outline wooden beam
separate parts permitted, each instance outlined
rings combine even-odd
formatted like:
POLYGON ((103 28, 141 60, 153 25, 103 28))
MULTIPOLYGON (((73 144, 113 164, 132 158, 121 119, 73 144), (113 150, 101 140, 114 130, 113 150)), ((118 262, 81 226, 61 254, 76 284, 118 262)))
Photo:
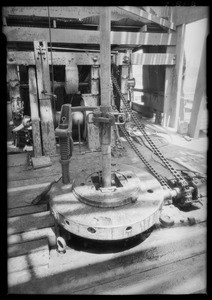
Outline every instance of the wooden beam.
MULTIPOLYGON (((99 15, 99 7, 93 6, 61 6, 50 6, 50 16, 57 19, 64 18, 77 18, 81 19, 96 15, 99 15)), ((29 6, 15 6, 11 7, 3 7, 3 15, 6 17, 11 15, 12 16, 25 16, 44 17, 48 17, 48 7, 42 6, 33 6, 35 7, 29 6)))
MULTIPOLYGON (((113 30, 110 34, 110 40, 111 44, 122 45, 132 45, 132 46, 140 44, 145 45, 176 45, 176 33, 156 33, 134 32, 113 32, 113 30)), ((51 29, 51 35, 52 43, 63 43, 94 44, 100 44, 100 36, 99 31, 83 30, 61 29, 51 29)), ((32 42, 35 40, 42 40, 50 42, 49 33, 49 28, 18 27, 12 26, 3 27, 3 32, 6 36, 8 42, 32 42)))
POLYGON ((191 114, 188 131, 189 135, 193 138, 198 138, 199 136, 200 127, 201 123, 201 119, 202 113, 206 98, 206 38, 204 41, 201 58, 198 75, 196 85, 193 102, 191 114))
POLYGON ((181 94, 183 67, 184 42, 185 34, 185 25, 182 25, 177 27, 177 45, 175 50, 176 56, 176 63, 174 67, 166 71, 165 88, 165 96, 164 109, 165 107, 164 113, 166 114, 165 119, 166 117, 167 126, 177 129, 178 125, 178 121, 180 109, 181 94))
MULTIPOLYGON (((133 53, 131 56, 131 64, 134 65, 174 65, 175 63, 175 56, 174 54, 166 53, 133 53)), ((118 65, 122 65, 123 61, 123 57, 126 55, 123 53, 119 53, 117 59, 117 63, 118 65)))
MULTIPOLYGON (((95 16, 98 22, 100 11, 100 7, 96 6, 50 6, 49 9, 51 18, 53 18, 56 20, 76 18, 81 20, 82 19, 90 17, 95 16)), ((19 6, 13 7, 3 7, 3 13, 4 19, 11 16, 24 17, 24 16, 31 17, 35 17, 48 18, 48 7, 42 6, 27 7, 19 6)), ((153 20, 160 22, 160 17, 154 16, 144 11, 141 12, 142 16, 130 13, 126 10, 122 10, 115 6, 111 6, 111 21, 116 21, 120 20, 124 18, 130 18, 138 22, 146 23, 150 24, 153 20), (153 19, 149 18, 150 15, 153 19)), ((170 26, 170 22, 165 19, 161 21, 166 25, 170 26)), ((135 10, 140 12, 139 8, 133 7, 129 7, 135 10)))
POLYGON ((56 155, 56 145, 53 120, 53 115, 51 102, 49 94, 51 93, 50 84, 50 77, 46 42, 42 41, 43 42, 34 41, 34 49, 36 65, 37 80, 38 88, 38 94, 40 105, 41 128, 42 138, 43 149, 44 155, 56 155), (42 42, 42 47, 41 45, 42 42))
POLYGON ((37 85, 35 73, 35 69, 31 67, 28 71, 29 79, 29 90, 30 106, 31 114, 32 128, 33 144, 34 157, 42 156, 41 136, 40 135, 40 122, 38 104, 37 89, 37 85))
POLYGON ((134 15, 138 17, 140 17, 141 22, 150 21, 159 25, 165 27, 169 29, 175 30, 176 29, 175 24, 162 18, 154 15, 150 13, 144 11, 144 10, 137 8, 139 7, 127 6, 119 6, 119 8, 128 12, 129 12, 130 15, 134 15))
POLYGON ((8 218, 8 236, 13 234, 25 232, 42 228, 49 227, 54 225, 54 220, 52 216, 49 211, 45 211, 43 212, 35 213, 31 214, 13 217, 8 218))
POLYGON ((177 6, 173 9, 175 9, 175 18, 176 16, 175 22, 176 26, 183 24, 188 24, 205 18, 209 18, 209 7, 207 6, 177 6))
MULTIPOLYGON (((171 109, 170 100, 172 96, 172 86, 174 67, 172 66, 166 66, 165 75, 165 82, 164 97, 163 116, 163 126, 169 126, 170 122, 171 109)), ((167 47, 167 52, 175 54, 175 48, 174 46, 171 46, 167 47)))
POLYGON ((7 81, 9 85, 9 93, 11 105, 12 113, 17 113, 22 107, 22 102, 20 94, 20 80, 18 72, 17 66, 15 66, 7 65, 7 81))
MULTIPOLYGON (((96 64, 99 63, 100 65, 100 57, 99 53, 86 53, 64 52, 53 52, 53 65, 66 65, 69 59, 73 59, 77 65, 94 65, 94 58, 98 58, 96 64)), ((134 65, 175 65, 175 54, 166 53, 168 54, 160 53, 133 53, 131 57, 131 63, 134 65)), ((8 55, 7 62, 10 65, 35 65, 34 53, 31 51, 8 51, 8 55)), ((122 65, 123 57, 126 55, 120 52, 117 57, 117 61, 118 65, 122 65)), ((48 51, 48 60, 51 64, 51 55, 48 51)))
MULTIPOLYGON (((94 65, 94 61, 95 57, 97 59, 96 64, 98 64, 100 60, 100 54, 98 53, 83 53, 77 52, 79 53, 73 52, 54 52, 53 50, 52 54, 53 58, 53 65, 66 65, 69 60, 73 60, 75 61, 77 65, 94 65)), ((12 65, 10 64, 23 65, 35 65, 34 51, 12 51, 8 50, 7 59, 7 64, 12 65)), ((48 52, 48 60, 51 65, 51 54, 52 53, 48 52)))

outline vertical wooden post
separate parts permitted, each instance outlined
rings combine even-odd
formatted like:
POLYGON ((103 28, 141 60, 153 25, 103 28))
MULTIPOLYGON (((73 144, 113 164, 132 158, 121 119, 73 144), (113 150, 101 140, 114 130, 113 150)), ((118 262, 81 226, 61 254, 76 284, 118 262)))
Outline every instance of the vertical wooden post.
MULTIPOLYGON (((111 51, 110 36, 111 20, 111 16, 110 7, 100 7, 100 44, 101 74, 101 110, 103 115, 111 110, 111 95, 110 90, 111 68, 111 51)), ((102 151, 102 183, 103 187, 111 187, 111 126, 107 126, 107 124, 103 124, 100 128, 101 143, 102 151)))
POLYGON ((203 46, 201 58, 198 75, 197 79, 195 92, 194 96, 192 109, 191 114, 188 131, 189 135, 193 138, 198 138, 199 134, 201 119, 202 112, 205 98, 206 98, 206 38, 203 45, 203 46))
POLYGON ((33 143, 34 157, 37 157, 42 156, 42 150, 40 132, 40 122, 38 106, 37 87, 35 72, 35 68, 29 67, 28 71, 29 79, 29 89, 30 107, 31 113, 32 129, 33 143))
MULTIPOLYGON (((163 126, 170 126, 170 122, 171 112, 172 109, 170 101, 172 94, 172 87, 173 89, 172 83, 173 79, 172 75, 174 71, 175 66, 166 66, 165 73, 165 84, 164 97, 163 116, 163 126)), ((175 53, 175 47, 173 46, 167 46, 167 53, 175 53)))
POLYGON ((175 51, 176 57, 176 63, 173 68, 167 67, 166 74, 165 90, 164 109, 165 117, 166 121, 164 122, 169 122, 168 126, 177 129, 178 125, 178 121, 180 109, 182 80, 183 68, 184 41, 185 33, 185 24, 177 26, 177 38, 175 51))
POLYGON ((50 79, 48 59, 48 54, 46 42, 42 41, 43 42, 34 41, 34 49, 36 68, 37 78, 38 90, 38 94, 40 106, 41 127, 42 139, 43 149, 44 155, 56 155, 56 145, 54 129, 53 118, 52 107, 50 97, 51 90, 50 85, 50 79))

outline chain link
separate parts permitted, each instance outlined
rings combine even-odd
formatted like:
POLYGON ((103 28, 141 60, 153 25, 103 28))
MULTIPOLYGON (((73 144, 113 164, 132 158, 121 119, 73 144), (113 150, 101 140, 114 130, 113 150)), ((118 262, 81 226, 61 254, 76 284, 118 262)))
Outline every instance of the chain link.
POLYGON ((119 126, 119 127, 127 140, 131 146, 132 148, 141 160, 147 167, 150 171, 158 180, 161 184, 163 186, 164 186, 170 190, 172 189, 169 186, 160 174, 156 172, 156 171, 147 161, 143 156, 139 150, 134 143, 132 139, 128 134, 124 126, 122 125, 119 126))
MULTIPOLYGON (((191 198, 191 194, 188 183, 187 182, 178 171, 174 169, 174 168, 164 156, 154 143, 150 138, 144 129, 144 125, 140 123, 140 122, 135 114, 130 107, 127 101, 123 95, 121 91, 117 81, 115 77, 111 74, 112 81, 122 100, 127 110, 135 124, 149 144, 154 152, 161 160, 172 174, 180 185, 184 188, 184 193, 185 191, 186 198, 190 199, 191 198)), ((162 178, 145 159, 140 152, 129 138, 127 133, 123 126, 120 126, 121 130, 124 134, 127 139, 134 150, 144 163, 156 177, 160 182, 163 185, 168 186, 167 184, 162 178)))

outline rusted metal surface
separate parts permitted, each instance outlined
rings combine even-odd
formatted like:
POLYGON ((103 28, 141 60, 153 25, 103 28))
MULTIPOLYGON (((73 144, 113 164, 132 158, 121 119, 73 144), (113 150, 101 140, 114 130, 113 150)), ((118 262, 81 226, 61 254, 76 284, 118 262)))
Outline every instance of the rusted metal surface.
POLYGON ((75 234, 89 239, 106 240, 118 240, 134 236, 146 230, 156 223, 158 220, 163 201, 163 191, 158 181, 150 174, 142 170, 142 172, 138 169, 127 166, 121 165, 116 167, 122 171, 130 170, 136 173, 139 179, 141 192, 136 202, 111 209, 112 208, 101 208, 88 205, 81 202, 77 199, 72 191, 72 185, 62 185, 61 181, 53 187, 50 193, 50 206, 55 219, 67 230, 75 234))

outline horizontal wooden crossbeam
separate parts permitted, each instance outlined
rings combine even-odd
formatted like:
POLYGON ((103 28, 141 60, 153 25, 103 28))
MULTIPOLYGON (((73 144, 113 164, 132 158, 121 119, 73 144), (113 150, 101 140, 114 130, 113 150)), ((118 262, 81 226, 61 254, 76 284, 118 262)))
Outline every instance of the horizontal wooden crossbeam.
MULTIPOLYGON (((174 65, 175 63, 175 56, 174 54, 166 53, 133 53, 131 56, 131 64, 134 65, 174 65)), ((121 65, 123 61, 125 54, 121 53, 119 55, 118 53, 117 64, 120 65, 121 65)))
MULTIPOLYGON (((146 24, 155 23, 169 29, 175 29, 174 24, 164 19, 147 12, 136 7, 131 6, 127 6, 121 7, 111 6, 111 21, 120 21, 118 20, 129 18, 135 21, 140 22, 146 24)), ((49 11, 50 17, 56 20, 69 19, 76 19, 80 20, 91 17, 97 17, 97 22, 99 15, 100 11, 100 7, 96 6, 50 6, 49 11)), ((48 18, 48 7, 43 6, 28 7, 18 6, 16 7, 3 7, 3 16, 6 18, 11 16, 22 17, 29 17, 48 18)))
MULTIPOLYGON (((87 53, 65 52, 53 52, 52 55, 54 65, 66 65, 69 60, 74 60, 77 65, 93 65, 94 63, 93 58, 97 58, 97 63, 100 62, 100 53, 87 53)), ((175 65, 175 58, 174 54, 166 53, 145 53, 139 54, 134 52, 131 56, 131 64, 136 65, 175 65)), ((34 53, 30 51, 8 51, 7 64, 26 65, 35 65, 34 53)), ((117 64, 122 65, 125 54, 119 53, 117 56, 117 64)), ((52 53, 48 52, 48 60, 51 65, 51 54, 52 53)))
MULTIPOLYGON (((110 36, 111 40, 111 44, 120 45, 159 45, 176 45, 176 37, 175 33, 156 33, 134 32, 114 32, 112 31, 110 36)), ((60 43, 93 44, 100 44, 100 36, 99 31, 85 30, 61 29, 51 29, 51 37, 52 43, 60 43)), ((48 42, 50 41, 48 28, 33 28, 25 27, 7 26, 3 27, 3 31, 7 38, 7 42, 32 42, 35 40, 44 40, 48 42)))
MULTIPOLYGON (((62 18, 69 18, 67 19, 74 18, 80 19, 98 15, 99 15, 99 7, 95 6, 86 7, 80 6, 50 6, 49 8, 50 16, 57 19, 62 18)), ((3 10, 3 16, 7 17, 10 16, 25 16, 44 17, 48 17, 48 7, 46 6, 14 6, 12 7, 4 7, 3 10)))
MULTIPOLYGON (((69 60, 71 60, 75 61, 77 65, 92 65, 95 63, 94 62, 93 58, 97 58, 97 62, 99 61, 100 57, 99 53, 87 53, 67 52, 53 52, 52 54, 53 64, 56 65, 65 65, 67 64, 69 60)), ((30 51, 8 51, 7 59, 7 63, 9 64, 26 65, 35 65, 34 52, 30 51)), ((51 54, 52 53, 48 52, 48 60, 51 65, 51 54)))

